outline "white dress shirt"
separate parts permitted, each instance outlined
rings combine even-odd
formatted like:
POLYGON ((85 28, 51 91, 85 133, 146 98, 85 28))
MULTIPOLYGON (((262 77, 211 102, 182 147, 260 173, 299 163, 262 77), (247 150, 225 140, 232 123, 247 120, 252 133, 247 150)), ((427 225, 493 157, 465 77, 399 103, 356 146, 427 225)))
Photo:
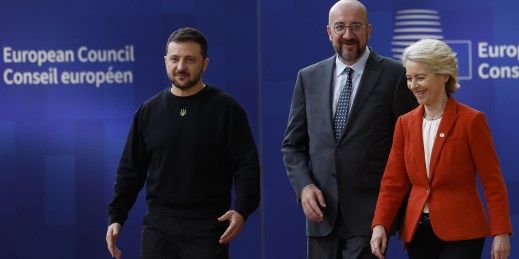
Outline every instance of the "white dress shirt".
MULTIPOLYGON (((430 180, 430 161, 434 143, 439 126, 441 121, 441 117, 433 120, 429 120, 425 118, 423 118, 422 130, 423 136, 424 151, 425 157, 426 171, 428 180, 430 180)), ((427 213, 429 212, 428 203, 426 203, 423 212, 427 213)))
MULTIPOLYGON (((346 83, 347 75, 344 71, 347 65, 341 62, 336 54, 335 68, 333 82, 333 117, 335 114, 337 105, 340 94, 342 90, 346 83)), ((352 75, 352 93, 350 99, 350 111, 355 98, 366 63, 370 53, 369 47, 366 47, 366 51, 358 61, 354 64, 350 66, 353 70, 352 75)))

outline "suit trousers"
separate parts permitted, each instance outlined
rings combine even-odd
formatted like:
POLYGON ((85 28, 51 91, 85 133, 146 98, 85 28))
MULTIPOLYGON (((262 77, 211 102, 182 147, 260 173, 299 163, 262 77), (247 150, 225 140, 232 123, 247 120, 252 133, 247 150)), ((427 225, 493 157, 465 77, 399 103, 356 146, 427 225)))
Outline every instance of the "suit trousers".
POLYGON ((220 222, 215 218, 206 219, 164 216, 147 214, 143 221, 141 255, 141 259, 197 259, 201 258, 214 259, 229 259, 229 246, 220 244, 219 239, 228 226, 228 222, 220 222))
POLYGON ((436 236, 429 221, 427 215, 426 220, 422 215, 422 219, 418 225, 417 229, 412 241, 410 243, 406 243, 409 259, 470 259, 481 258, 485 240, 485 238, 481 238, 458 241, 443 241, 436 236))
POLYGON ((372 254, 370 245, 371 235, 353 235, 346 229, 339 207, 339 212, 337 216, 336 222, 332 231, 329 235, 321 237, 313 237, 309 236, 307 240, 307 258, 310 259, 378 259, 372 254))

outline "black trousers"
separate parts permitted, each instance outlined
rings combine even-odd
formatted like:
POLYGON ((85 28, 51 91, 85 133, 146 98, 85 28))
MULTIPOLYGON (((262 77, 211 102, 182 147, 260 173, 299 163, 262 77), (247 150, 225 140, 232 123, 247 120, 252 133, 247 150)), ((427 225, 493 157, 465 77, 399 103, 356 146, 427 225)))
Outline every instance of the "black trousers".
POLYGON ((410 243, 406 243, 409 258, 413 259, 481 259, 485 238, 481 238, 459 241, 443 241, 436 236, 428 219, 428 215, 424 215, 419 224, 414 237, 410 243))
POLYGON ((220 259, 229 259, 229 246, 219 244, 219 238, 225 231, 228 226, 228 222, 219 222, 216 218, 206 219, 175 217, 169 217, 147 214, 143 221, 142 235, 141 259, 220 259))

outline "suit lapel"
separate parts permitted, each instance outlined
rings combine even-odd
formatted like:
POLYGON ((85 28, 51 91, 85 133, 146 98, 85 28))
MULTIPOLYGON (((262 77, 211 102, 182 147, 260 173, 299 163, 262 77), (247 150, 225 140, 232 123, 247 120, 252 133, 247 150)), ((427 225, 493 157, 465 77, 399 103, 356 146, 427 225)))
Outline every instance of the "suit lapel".
POLYGON ((457 103, 453 97, 450 97, 445 108, 438 130, 433 147, 431 155, 430 166, 431 181, 432 181, 435 171, 436 166, 440 156, 442 150, 447 138, 448 138, 450 131, 454 125, 458 117, 457 110, 457 103))
POLYGON ((333 140, 335 143, 335 137, 333 127, 333 90, 333 81, 335 65, 335 55, 327 60, 323 63, 321 68, 319 68, 321 77, 315 79, 319 81, 315 83, 323 89, 319 89, 318 93, 320 93, 317 102, 321 105, 321 109, 330 115, 325 117, 325 123, 324 127, 330 129, 328 134, 333 140))
POLYGON ((383 66, 376 64, 382 62, 382 57, 377 54, 372 50, 369 57, 368 57, 364 71, 360 82, 358 88, 355 98, 352 105, 351 111, 348 116, 347 122, 345 127, 344 132, 340 140, 342 140, 349 130, 355 119, 361 111, 363 106, 366 102, 371 92, 376 85, 383 70, 383 66))

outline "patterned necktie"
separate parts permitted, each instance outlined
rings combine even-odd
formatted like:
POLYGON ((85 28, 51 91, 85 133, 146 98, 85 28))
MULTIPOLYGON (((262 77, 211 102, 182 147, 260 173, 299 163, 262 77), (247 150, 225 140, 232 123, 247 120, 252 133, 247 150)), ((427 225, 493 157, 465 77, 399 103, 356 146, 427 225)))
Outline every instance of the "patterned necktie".
POLYGON ((342 135, 343 132, 346 125, 346 122, 349 111, 351 92, 352 94, 352 81, 351 76, 353 71, 350 67, 346 67, 345 71, 347 75, 347 79, 345 85, 341 91, 338 101, 335 114, 334 121, 334 132, 336 140, 338 141, 342 135))

